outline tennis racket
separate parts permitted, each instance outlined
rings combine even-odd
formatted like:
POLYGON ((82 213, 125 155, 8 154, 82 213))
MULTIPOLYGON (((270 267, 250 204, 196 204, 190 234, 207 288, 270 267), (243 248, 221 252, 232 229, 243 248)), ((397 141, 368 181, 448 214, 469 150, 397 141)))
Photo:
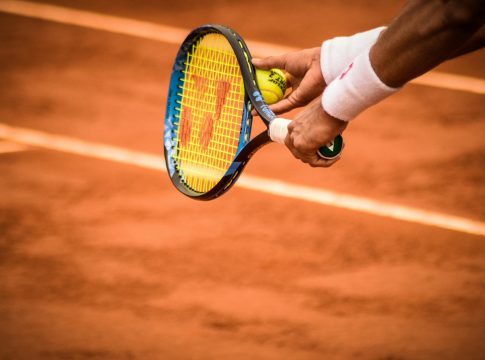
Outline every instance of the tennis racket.
MULTIPOLYGON (((243 39, 230 28, 220 25, 204 25, 193 30, 182 44, 176 56, 170 80, 164 126, 164 152, 168 173, 175 187, 184 194, 194 199, 205 200, 215 199, 231 188, 254 153, 264 145, 272 141, 283 143, 288 131, 287 127, 290 121, 276 116, 264 101, 255 79, 255 70, 251 62, 251 55, 243 39), (268 130, 250 139, 253 108, 258 113, 268 130)), ((343 144, 342 136, 338 135, 332 143, 318 149, 318 155, 331 160, 340 154, 343 144)))

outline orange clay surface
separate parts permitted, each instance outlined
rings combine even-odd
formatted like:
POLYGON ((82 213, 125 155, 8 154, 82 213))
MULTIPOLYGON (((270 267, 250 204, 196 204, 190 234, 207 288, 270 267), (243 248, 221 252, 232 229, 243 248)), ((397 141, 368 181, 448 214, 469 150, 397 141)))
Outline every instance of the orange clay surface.
MULTIPOLYGON (((263 360, 358 359, 381 360, 435 359, 483 359, 485 352, 485 238, 236 188, 218 200, 204 204, 179 195, 165 173, 30 147, 27 151, 0 153, 0 359, 72 359, 263 360)), ((0 13, 0 122, 161 155, 164 107, 170 69, 178 46, 0 13)), ((251 174, 485 221, 485 96, 408 84, 403 91, 360 116, 345 132, 347 145, 343 159, 330 169, 312 169, 293 159, 284 147, 270 144, 253 158, 245 171, 251 174)), ((318 46, 324 38, 353 33, 389 22, 401 6, 402 1, 213 1, 203 6, 202 1, 69 1, 52 3, 187 28, 210 22, 227 23, 246 38, 297 47, 318 46)), ((485 78, 485 53, 480 51, 439 67, 442 71, 485 78)))

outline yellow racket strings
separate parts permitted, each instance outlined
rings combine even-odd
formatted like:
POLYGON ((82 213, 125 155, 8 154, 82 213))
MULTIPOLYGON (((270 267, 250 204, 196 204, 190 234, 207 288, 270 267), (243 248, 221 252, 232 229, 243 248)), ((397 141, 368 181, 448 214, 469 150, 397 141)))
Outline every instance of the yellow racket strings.
POLYGON ((226 172, 231 164, 237 151, 240 134, 244 96, 244 88, 243 81, 236 57, 230 45, 224 36, 217 34, 208 34, 194 44, 188 56, 181 88, 180 113, 176 116, 178 123, 178 129, 175 133, 176 138, 174 155, 177 169, 183 180, 192 190, 203 193, 213 188, 226 172))

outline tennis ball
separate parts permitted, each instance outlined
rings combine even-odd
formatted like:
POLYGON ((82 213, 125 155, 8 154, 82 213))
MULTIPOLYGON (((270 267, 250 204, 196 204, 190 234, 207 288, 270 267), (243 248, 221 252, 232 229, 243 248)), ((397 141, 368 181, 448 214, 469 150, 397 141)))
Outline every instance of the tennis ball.
POLYGON ((267 104, 273 104, 283 99, 286 89, 286 79, 284 74, 282 70, 278 69, 272 69, 268 70, 256 69, 256 80, 261 93, 264 99, 267 104))

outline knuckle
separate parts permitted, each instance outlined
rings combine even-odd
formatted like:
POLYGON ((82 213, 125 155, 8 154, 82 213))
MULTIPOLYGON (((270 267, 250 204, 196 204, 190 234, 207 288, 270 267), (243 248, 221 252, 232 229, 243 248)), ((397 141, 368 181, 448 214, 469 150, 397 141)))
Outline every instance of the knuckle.
POLYGON ((294 91, 296 92, 293 92, 289 95, 288 100, 291 104, 293 107, 299 106, 303 104, 303 100, 301 98, 300 92, 298 91, 294 91))
POLYGON ((293 140, 293 145, 296 149, 300 151, 304 151, 305 149, 305 145, 304 141, 303 141, 298 138, 294 139, 293 140))

